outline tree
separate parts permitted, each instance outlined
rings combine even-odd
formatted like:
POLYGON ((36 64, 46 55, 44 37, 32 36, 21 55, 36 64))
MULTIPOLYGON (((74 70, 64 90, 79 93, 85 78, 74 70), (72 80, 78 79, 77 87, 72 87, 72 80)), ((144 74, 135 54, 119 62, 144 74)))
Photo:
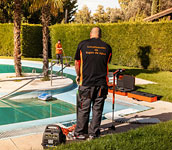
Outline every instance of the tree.
POLYGON ((154 14, 167 9, 172 7, 172 0, 128 0, 130 1, 126 0, 119 0, 119 2, 124 5, 125 5, 125 9, 122 9, 125 16, 125 20, 130 20, 132 18, 133 20, 137 20, 139 18, 144 18, 151 15, 152 14, 154 14))
POLYGON ((51 18, 51 14, 57 16, 58 14, 58 10, 63 11, 63 1, 61 0, 31 0, 32 4, 31 6, 31 10, 36 11, 40 9, 41 9, 41 19, 42 25, 43 41, 43 70, 44 78, 48 78, 48 65, 49 67, 48 60, 48 48, 49 32, 48 27, 50 23, 51 18))
MULTIPOLYGON (((161 11, 165 10, 172 7, 172 0, 157 0, 157 13, 161 11)), ((153 6, 153 3, 152 4, 153 6)))
MULTIPOLYGON (((40 18, 41 14, 41 10, 33 11, 35 12, 30 13, 29 8, 31 6, 31 2, 28 1, 27 4, 24 5, 23 10, 24 11, 23 14, 23 22, 33 23, 40 24, 41 22, 40 18)), ((69 22, 73 21, 74 15, 77 9, 77 0, 65 0, 63 6, 63 10, 67 10, 67 22, 69 22)), ((51 20, 50 24, 52 25, 57 23, 61 23, 64 20, 65 16, 65 11, 61 12, 58 8, 57 12, 58 10, 58 14, 57 16, 52 14, 50 14, 51 18, 51 20)))
MULTIPOLYGON (((14 1, 8 0, 3 0, 3 1, 1 0, 0 3, 0 23, 13 23, 14 9, 14 1)), ((41 23, 39 18, 41 13, 40 10, 38 14, 38 12, 31 13, 29 12, 29 8, 31 4, 30 1, 24 1, 24 2, 21 7, 22 11, 21 16, 21 22, 34 23, 41 23)))
POLYGON ((13 22, 13 18, 14 8, 14 2, 10 0, 8 0, 4 1, 4 0, 3 1, 1 0, 0 3, 0 23, 8 23, 13 22))
POLYGON ((158 1, 160 0, 153 0, 152 5, 151 11, 151 15, 153 15, 157 13, 158 11, 158 1))
MULTIPOLYGON (((27 1, 25 1, 22 6, 22 12, 21 16, 22 16, 21 22, 24 23, 41 24, 40 15, 41 17, 41 10, 33 11, 35 12, 30 12, 29 9, 31 5, 31 1, 29 0, 27 1)), ((12 23, 13 21, 14 5, 14 1, 8 0, 6 0, 6 2, 0 0, 0 23, 12 23)), ((65 0, 64 3, 64 10, 67 10, 67 22, 72 22, 74 18, 74 14, 76 13, 77 7, 77 0, 65 0)), ((58 11, 58 16, 55 16, 51 14, 51 20, 50 24, 53 25, 51 24, 61 23, 64 19, 65 15, 65 11, 63 12, 58 11)))
POLYGON ((134 0, 130 2, 129 3, 128 8, 127 6, 125 13, 124 11, 125 16, 125 20, 128 20, 132 18, 133 20, 137 20, 137 18, 144 18, 148 16, 150 16, 151 12, 151 0, 134 0))
MULTIPOLYGON (((19 78, 22 74, 21 59, 21 54, 22 56, 21 50, 20 43, 21 23, 21 15, 22 13, 21 8, 23 4, 26 1, 24 0, 15 0, 14 3, 14 17, 13 15, 14 19, 14 65, 17 78, 18 76, 19 78)), ((3 3, 7 4, 10 2, 8 0, 1 0, 1 2, 5 2, 3 3)))
POLYGON ((130 1, 133 1, 131 0, 118 0, 119 3, 122 10, 123 11, 125 11, 128 6, 130 1))
POLYGON ((64 10, 68 9, 67 10, 68 14, 67 12, 67 22, 72 22, 74 19, 74 15, 76 12, 78 8, 78 5, 75 4, 77 4, 77 0, 67 0, 64 5, 64 10))
POLYGON ((83 8, 76 13, 75 14, 74 22, 79 23, 85 24, 92 23, 92 21, 91 12, 86 5, 84 5, 83 8))
POLYGON ((20 43, 21 23, 21 7, 23 3, 23 1, 21 0, 15 0, 14 7, 14 60, 15 68, 16 76, 18 77, 22 76, 22 72, 21 59, 21 54, 22 56, 21 50, 20 43))
POLYGON ((64 2, 64 6, 63 7, 65 11, 63 12, 59 12, 59 15, 57 16, 52 16, 51 24, 59 23, 64 22, 65 22, 65 14, 67 10, 67 18, 66 22, 67 21, 66 23, 74 21, 74 16, 76 12, 78 6, 77 5, 77 0, 67 0, 64 2))
POLYGON ((108 15, 105 13, 104 8, 102 5, 98 5, 96 12, 96 13, 93 14, 93 18, 94 22, 101 23, 109 22, 108 21, 108 15))
POLYGON ((124 19, 124 15, 121 9, 117 8, 112 8, 109 16, 110 20, 109 21, 110 23, 114 23, 119 21, 123 21, 124 19))

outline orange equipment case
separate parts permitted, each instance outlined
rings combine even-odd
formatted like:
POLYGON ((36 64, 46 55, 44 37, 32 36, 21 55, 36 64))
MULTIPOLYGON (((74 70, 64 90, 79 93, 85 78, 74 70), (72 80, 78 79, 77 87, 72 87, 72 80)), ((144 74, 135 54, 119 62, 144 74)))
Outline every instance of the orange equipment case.
MULTIPOLYGON (((116 94, 124 96, 127 96, 127 92, 117 91, 115 91, 115 95, 116 94)), ((108 90, 109 93, 113 93, 113 90, 109 89, 108 90)))
POLYGON ((157 101, 158 97, 157 95, 152 94, 139 91, 131 91, 133 92, 128 92, 128 97, 131 98, 138 100, 150 102, 154 102, 157 101))
MULTIPOLYGON (((122 95, 123 96, 127 96, 127 92, 117 90, 116 88, 115 90, 115 94, 122 95)), ((113 87, 110 83, 108 87, 108 92, 111 93, 113 93, 113 87)))

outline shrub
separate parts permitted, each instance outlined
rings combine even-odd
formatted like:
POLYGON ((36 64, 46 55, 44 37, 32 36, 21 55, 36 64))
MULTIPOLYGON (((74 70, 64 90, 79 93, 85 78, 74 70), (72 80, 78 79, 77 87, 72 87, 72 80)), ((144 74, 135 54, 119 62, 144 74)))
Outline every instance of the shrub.
MULTIPOLYGON (((139 23, 137 22, 133 23, 128 23, 103 24, 98 24, 102 30, 102 40, 110 44, 113 50, 113 54, 112 63, 115 64, 129 66, 141 67, 146 69, 150 69, 169 70, 172 66, 171 56, 166 56, 170 53, 172 53, 172 22, 145 23, 139 23)), ((65 51, 65 55, 74 57, 77 46, 79 42, 85 39, 89 38, 90 29, 95 25, 72 24, 64 25, 66 24, 61 25, 57 24, 50 27, 51 42, 52 48, 52 57, 55 58, 55 44, 59 38, 61 39, 64 51, 65 51)))
POLYGON ((34 58, 41 57, 42 51, 42 27, 41 25, 37 25, 23 24, 22 27, 22 31, 21 35, 22 33, 21 43, 22 55, 25 57, 32 57, 34 58))
POLYGON ((0 37, 0 56, 13 56, 14 43, 13 30, 13 24, 0 24, 0 34, 1 32, 0 37))
MULTIPOLYGON (((172 35, 172 22, 140 23, 136 22, 132 23, 130 22, 128 23, 100 24, 96 24, 102 29, 102 39, 106 42, 111 45, 113 52, 112 63, 125 66, 131 66, 138 67, 146 69, 165 70, 172 70, 172 35)), ((84 40, 89 38, 89 34, 92 27, 97 25, 89 24, 57 24, 50 27, 50 40, 51 51, 49 54, 51 53, 53 58, 55 58, 55 45, 59 38, 61 39, 62 45, 66 56, 71 56, 74 58, 78 43, 84 40)), ((22 53, 24 57, 40 57, 40 54, 42 54, 42 25, 35 25, 23 24, 21 32, 21 47, 22 53)), ((0 56, 13 56, 13 51, 14 47, 13 42, 13 24, 0 24, 0 39, 0 56)))

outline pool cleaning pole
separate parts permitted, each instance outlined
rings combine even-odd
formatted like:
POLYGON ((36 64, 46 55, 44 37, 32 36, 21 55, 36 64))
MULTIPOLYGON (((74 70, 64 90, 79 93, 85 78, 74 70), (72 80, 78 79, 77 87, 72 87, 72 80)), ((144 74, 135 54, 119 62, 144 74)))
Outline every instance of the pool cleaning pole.
POLYGON ((52 60, 51 61, 51 87, 52 85, 52 79, 53 71, 52 60))
POLYGON ((116 70, 113 74, 113 91, 112 104, 112 124, 111 129, 115 130, 114 120, 114 116, 115 102, 115 89, 116 85, 115 82, 115 78, 117 81, 118 74, 123 72, 124 71, 126 70, 124 69, 120 69, 116 70))
POLYGON ((111 129, 115 130, 114 119, 114 114, 115 100, 115 78, 116 74, 115 73, 117 72, 113 73, 113 91, 112 104, 112 124, 111 129))

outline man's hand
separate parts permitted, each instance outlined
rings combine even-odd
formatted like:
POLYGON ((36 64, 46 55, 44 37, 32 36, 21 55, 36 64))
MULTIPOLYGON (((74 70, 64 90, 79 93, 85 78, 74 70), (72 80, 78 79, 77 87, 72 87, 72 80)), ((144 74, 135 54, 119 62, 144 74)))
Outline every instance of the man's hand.
POLYGON ((77 76, 76 78, 76 82, 79 86, 80 79, 80 76, 77 76))

